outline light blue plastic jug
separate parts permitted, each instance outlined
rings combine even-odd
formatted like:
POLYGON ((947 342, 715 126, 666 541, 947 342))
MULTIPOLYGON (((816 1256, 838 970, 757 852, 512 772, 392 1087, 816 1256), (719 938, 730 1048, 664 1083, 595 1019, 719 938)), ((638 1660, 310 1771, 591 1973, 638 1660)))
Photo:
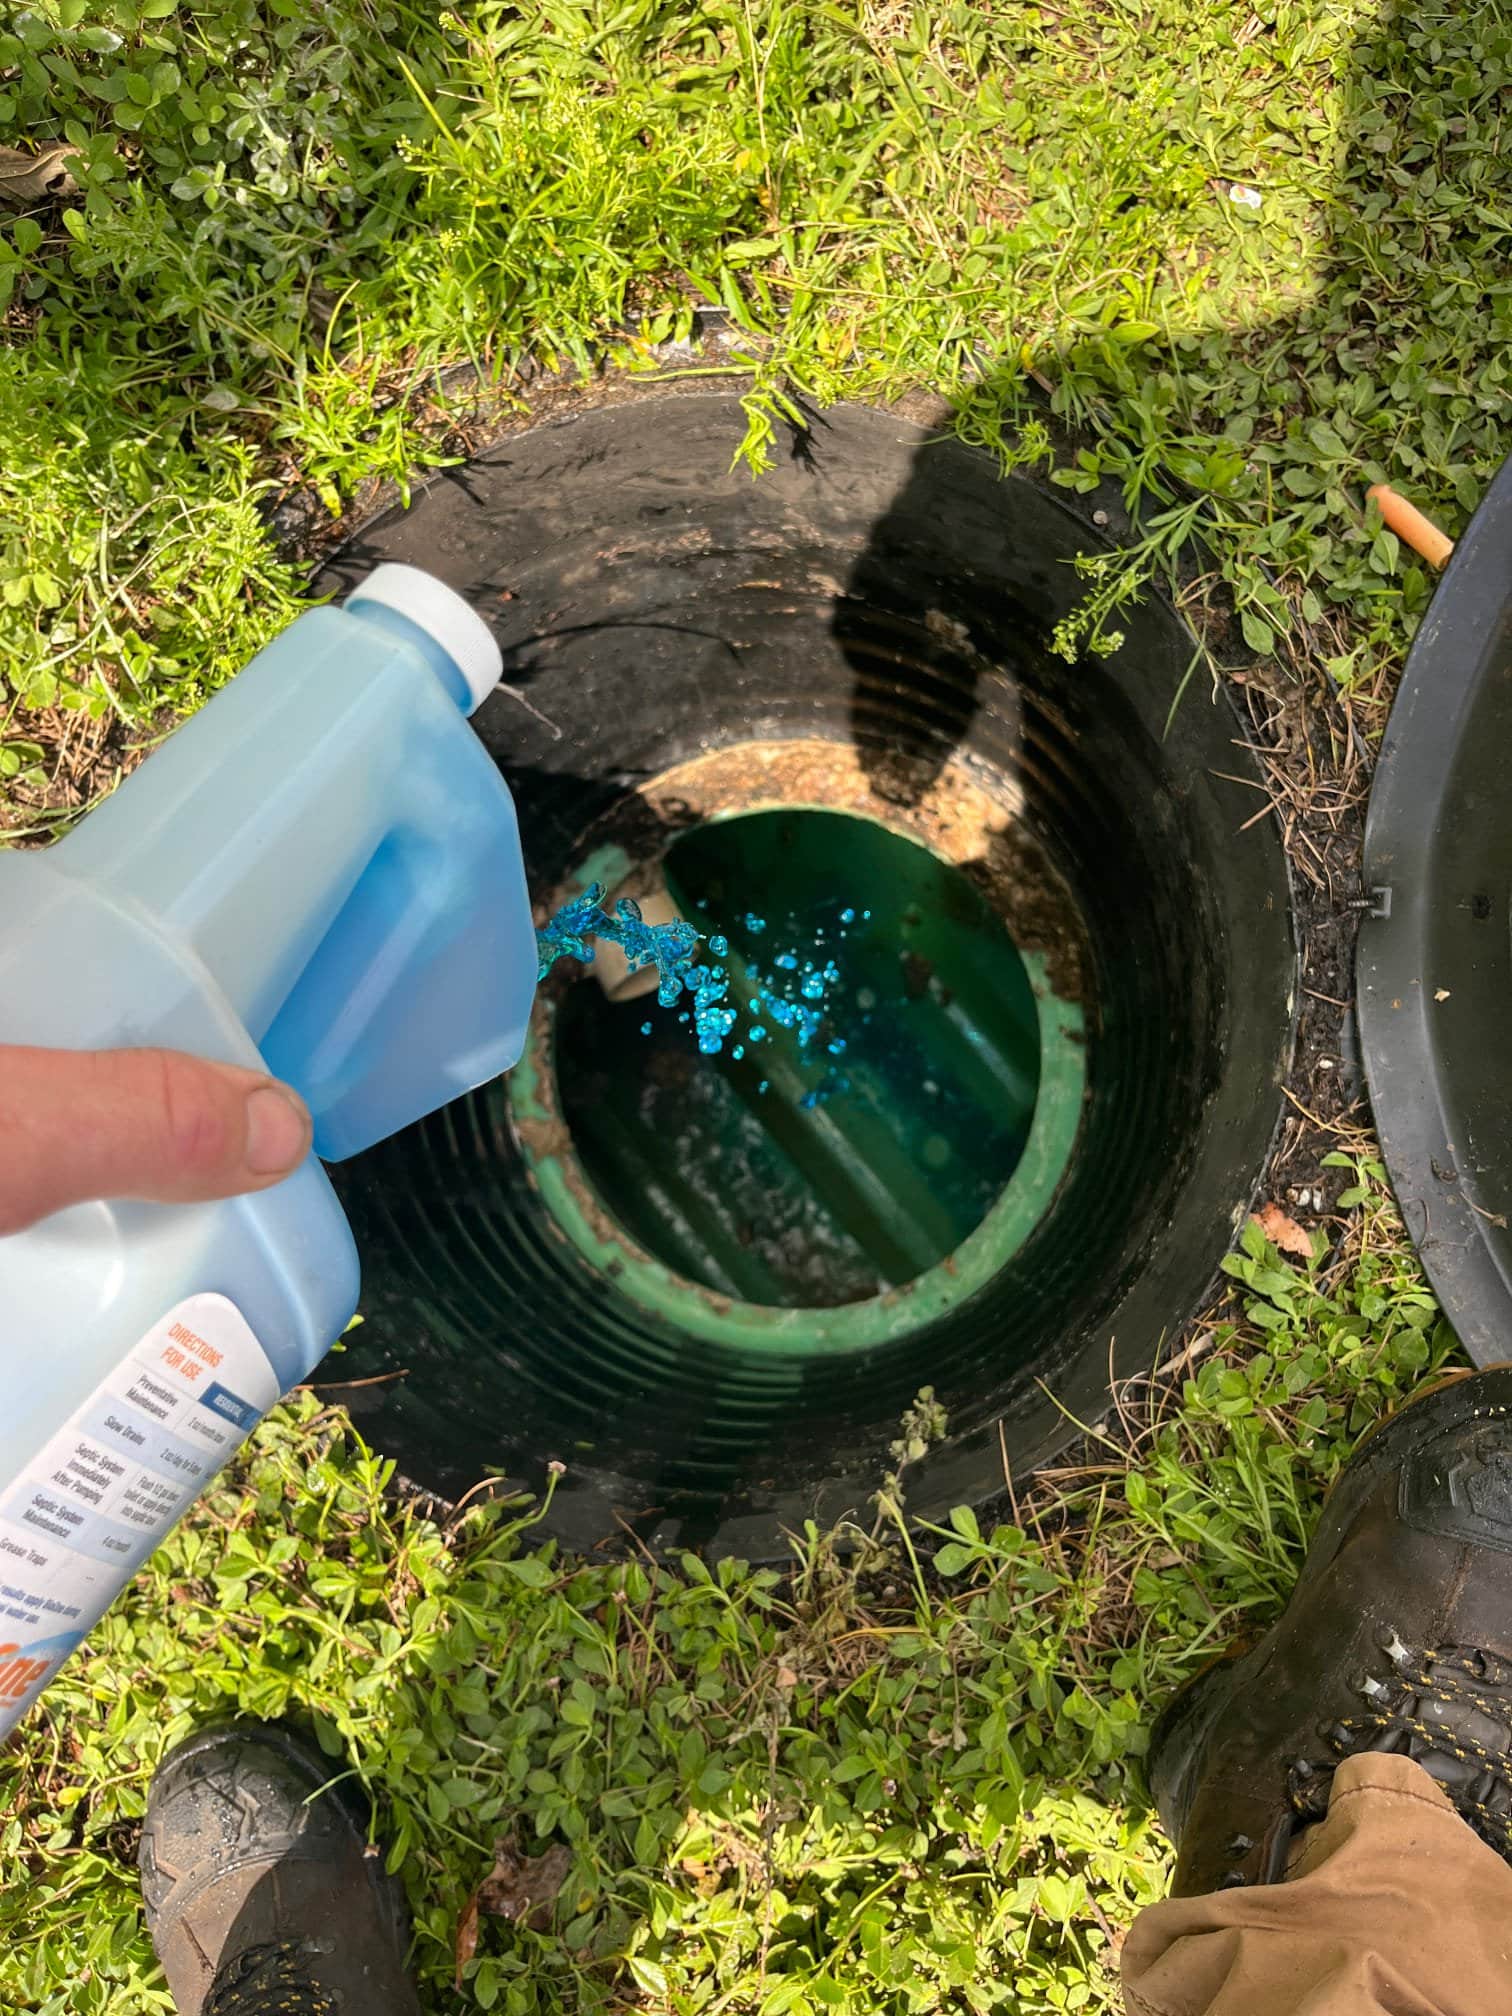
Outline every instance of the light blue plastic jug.
POLYGON ((461 598, 419 569, 384 565, 338 607, 305 613, 61 843, 44 853, 0 853, 0 1042, 86 1049, 155 1044, 270 1070, 299 1089, 315 1116, 315 1153, 293 1177, 259 1195, 194 1207, 103 1201, 70 1209, 0 1243, 0 1736, 10 1727, 278 1394, 307 1377, 356 1309, 359 1267, 350 1231, 317 1157, 344 1158, 514 1064, 522 1046, 537 974, 534 936, 513 805, 499 772, 464 719, 496 684, 502 666, 491 633, 461 598))

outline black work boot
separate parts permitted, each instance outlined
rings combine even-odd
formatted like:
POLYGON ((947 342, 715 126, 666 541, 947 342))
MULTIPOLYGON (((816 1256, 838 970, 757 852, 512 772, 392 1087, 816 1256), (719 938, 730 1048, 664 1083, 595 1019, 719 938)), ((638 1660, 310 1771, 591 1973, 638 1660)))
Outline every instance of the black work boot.
POLYGON ((1364 1751, 1397 1752, 1418 1760, 1480 1836, 1512 1861, 1512 1367, 1498 1367, 1438 1385, 1370 1435, 1336 1482, 1286 1611, 1264 1638, 1207 1668, 1166 1708, 1151 1738, 1150 1779, 1163 1822, 1179 1850, 1173 1895, 1194 1895, 1232 1885, 1280 1880, 1295 1831, 1325 1815, 1334 1769, 1343 1758, 1364 1751))
POLYGON ((419 2004, 404 1965, 407 1925, 401 1890, 367 1846, 366 1818, 343 1786, 325 1790, 338 1771, 284 1727, 247 1721, 199 1733, 172 1752, 152 1779, 139 1856, 148 1928, 180 2016, 419 2016, 419 2004))

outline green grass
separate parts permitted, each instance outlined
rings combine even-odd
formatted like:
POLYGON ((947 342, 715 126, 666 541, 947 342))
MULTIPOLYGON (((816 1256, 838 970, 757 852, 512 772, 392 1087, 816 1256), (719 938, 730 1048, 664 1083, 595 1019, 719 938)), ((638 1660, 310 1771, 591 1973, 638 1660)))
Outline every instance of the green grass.
MULTIPOLYGON (((0 828, 42 835, 108 785, 128 748, 201 700, 299 605, 301 578, 267 530, 270 504, 300 486, 331 510, 444 452, 440 367, 469 359, 505 399, 517 358, 649 368, 710 301, 741 331, 753 466, 794 398, 878 397, 923 384, 953 397, 963 433, 1008 458, 1044 445, 1017 433, 1045 395, 1080 441, 1057 481, 1119 480, 1145 535, 1135 572, 1094 579, 1081 641, 1116 630, 1120 598, 1183 547, 1235 605, 1244 642, 1308 684, 1319 667, 1372 731, 1431 585, 1365 508, 1365 484, 1386 477, 1458 530, 1506 450, 1512 316, 1502 244, 1512 170, 1500 86, 1512 48, 1510 0, 1381 8, 1364 0, 898 0, 523 0, 437 16, 408 0, 38 0, 0 25, 0 133, 76 143, 79 195, 0 225, 0 828)), ((375 1794, 415 1906, 430 2008, 751 2012, 1113 2009, 1109 1943, 1166 1869, 1135 1778, 1152 1707, 1233 1629, 1274 1613, 1326 1484, 1354 1440, 1449 1348, 1398 1232, 1361 1199, 1348 1257, 1325 1281, 1254 1250, 1232 1262, 1237 1307, 1165 1400, 1144 1394, 1077 1475, 1050 1480, 1010 1525, 908 1539, 885 1513, 863 1574, 810 1534, 794 1579, 560 1560, 494 1512, 442 1534, 384 1496, 385 1473, 338 1415, 292 1405, 151 1567, 0 1760, 0 2002, 16 2011, 133 2016, 168 2007, 144 1940, 132 1858, 147 1774, 167 1744, 216 1711, 293 1712, 345 1750, 375 1794), (551 1935, 486 1922, 460 1995, 450 1989, 456 1922, 501 1833, 568 1843, 575 1858, 551 1935)))
POLYGON ((1364 506, 1366 483, 1389 477, 1457 529, 1505 450, 1512 321, 1501 242, 1510 179, 1499 82, 1512 48, 1508 0, 1381 10, 1370 0, 1057 0, 1057 5, 756 0, 528 0, 440 14, 402 0, 37 1, 0 30, 0 129, 79 144, 79 196, 0 226, 0 279, 16 338, 0 356, 0 774, 12 828, 43 826, 109 782, 123 737, 195 702, 297 606, 298 576, 279 563, 257 506, 303 482, 335 510, 367 476, 403 477, 437 440, 434 368, 469 357, 500 382, 523 353, 585 364, 607 346, 632 364, 690 328, 695 299, 724 305, 749 344, 752 461, 793 397, 875 396, 923 383, 959 398, 966 432, 1002 447, 1036 379, 1087 441, 1061 480, 1117 476, 1147 528, 1146 569, 1194 538, 1239 605, 1247 644, 1311 652, 1346 691, 1379 700, 1430 586, 1364 506), (1229 200, 1234 181, 1261 192, 1258 212, 1229 200))
POLYGON ((42 2016, 140 2016, 170 2007, 145 1940, 132 1856, 150 1768, 177 1737, 228 1711, 294 1716, 351 1765, 382 1804, 381 1837, 410 1889, 427 2008, 479 2007, 528 2016, 599 2010, 683 2012, 1114 2012, 1110 1940, 1163 1887, 1168 1853, 1137 1788, 1150 1716, 1175 1684, 1236 1631, 1269 1618, 1284 1597, 1324 1489, 1356 1438, 1441 1361, 1450 1341, 1379 1207, 1367 1201, 1347 1258, 1330 1277, 1286 1265, 1252 1232, 1230 1266, 1235 1302, 1171 1388, 1129 1394, 1122 1428, 1095 1441, 1086 1463, 987 1531, 964 1509, 941 1531, 905 1533, 887 1505, 858 1557, 809 1532, 791 1580, 696 1560, 583 1564, 536 1544, 528 1506, 474 1512, 444 1533, 387 1497, 388 1468, 311 1395, 281 1410, 55 1684, 0 1766, 0 2004, 42 2016), (527 1852, 561 1841, 572 1853, 553 1928, 531 1932, 486 1919, 459 1996, 451 1988, 458 1920, 500 1837, 514 1832, 527 1852))

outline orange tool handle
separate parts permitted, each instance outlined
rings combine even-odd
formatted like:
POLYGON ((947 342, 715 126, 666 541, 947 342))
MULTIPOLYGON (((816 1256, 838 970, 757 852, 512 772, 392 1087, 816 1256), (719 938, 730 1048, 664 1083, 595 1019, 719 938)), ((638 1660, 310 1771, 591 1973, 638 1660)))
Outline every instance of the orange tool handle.
POLYGON ((1385 524, 1434 568, 1442 568, 1454 551, 1454 542, 1419 510, 1389 486, 1379 483, 1368 490, 1367 497, 1375 501, 1385 524))

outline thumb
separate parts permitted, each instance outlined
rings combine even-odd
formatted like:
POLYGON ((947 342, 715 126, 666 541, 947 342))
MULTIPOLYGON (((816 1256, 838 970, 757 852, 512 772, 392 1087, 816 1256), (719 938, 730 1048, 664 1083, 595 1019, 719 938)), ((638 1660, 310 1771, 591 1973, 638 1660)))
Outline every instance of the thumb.
POLYGON ((291 1173, 309 1153, 313 1131, 308 1111, 295 1093, 263 1073, 160 1049, 81 1052, 0 1045, 0 1235, 21 1230, 68 1204, 100 1198, 181 1202, 209 1200, 264 1189, 291 1173))

